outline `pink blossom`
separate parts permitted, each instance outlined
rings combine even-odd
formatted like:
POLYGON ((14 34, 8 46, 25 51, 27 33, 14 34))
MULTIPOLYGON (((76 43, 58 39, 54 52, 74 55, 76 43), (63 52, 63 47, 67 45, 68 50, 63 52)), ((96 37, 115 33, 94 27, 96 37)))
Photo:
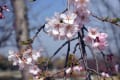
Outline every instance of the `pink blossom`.
POLYGON ((101 50, 102 50, 107 46, 108 46, 106 38, 107 38, 107 34, 105 33, 99 33, 98 37, 96 38, 94 44, 93 44, 95 48, 97 48, 101 50))
POLYGON ((14 52, 15 51, 9 50, 9 54, 8 59, 10 61, 12 61, 14 66, 18 65, 20 61, 19 56, 18 58, 19 55, 14 52))
POLYGON ((60 17, 63 21, 64 23, 69 24, 74 24, 74 22, 77 16, 78 15, 72 12, 69 12, 68 10, 68 12, 61 14, 60 17))
POLYGON ((109 77, 111 76, 107 73, 103 72, 102 71, 101 76, 105 77, 109 77))
POLYGON ((19 66, 19 70, 23 70, 26 66, 28 69, 29 73, 31 73, 35 78, 39 78, 39 74, 41 70, 39 69, 37 65, 35 65, 35 63, 39 57, 41 57, 40 53, 41 54, 42 53, 33 50, 30 48, 31 49, 27 49, 21 53, 23 55, 21 56, 17 54, 15 54, 17 53, 11 50, 9 52, 9 56, 8 57, 9 61, 12 61, 13 63, 13 65, 17 66, 18 65, 19 66))
POLYGON ((87 23, 89 22, 90 11, 87 9, 83 7, 84 8, 79 8, 75 9, 75 11, 77 15, 77 17, 75 21, 76 22, 81 26, 82 26, 87 23))
POLYGON ((104 42, 108 36, 106 33, 99 33, 98 37, 101 42, 103 41, 104 42))
POLYGON ((83 68, 82 66, 75 66, 74 65, 73 70, 79 72, 84 69, 83 68))
POLYGON ((82 7, 87 7, 87 6, 89 2, 89 0, 75 0, 74 4, 75 4, 77 8, 82 7))
POLYGON ((84 7, 83 6, 85 7, 89 2, 89 0, 69 0, 70 2, 70 4, 72 4, 77 7, 82 7, 80 6, 84 7))
POLYGON ((78 24, 77 24, 74 22, 77 15, 75 13, 69 12, 67 12, 62 14, 56 15, 52 18, 47 21, 49 22, 45 25, 45 29, 48 34, 54 37, 54 39, 62 40, 65 39, 71 39, 75 34, 76 36, 77 31, 78 33, 79 28, 78 24))
POLYGON ((96 38, 99 34, 99 32, 97 32, 97 28, 92 28, 88 29, 88 36, 92 39, 96 39, 96 38))
POLYGON ((88 43, 92 43, 93 39, 88 36, 85 36, 83 40, 88 43))
POLYGON ((74 71, 79 72, 83 70, 83 67, 81 66, 75 66, 71 67, 65 70, 67 71, 64 71, 68 74, 73 70, 74 71))
POLYGON ((70 73, 72 69, 70 68, 68 68, 68 70, 67 68, 65 72, 68 74, 70 73))
POLYGON ((40 56, 41 58, 41 56, 40 52, 36 52, 32 54, 32 59, 35 61, 37 61, 40 56))
POLYGON ((97 31, 97 28, 90 28, 92 29, 88 29, 88 34, 84 39, 85 42, 92 45, 94 49, 95 48, 102 50, 106 48, 105 47, 109 44, 107 44, 107 40, 106 40, 108 36, 106 33, 101 33, 97 31))
POLYGON ((32 64, 32 63, 36 62, 41 55, 40 54, 42 53, 38 52, 37 52, 31 49, 27 49, 27 50, 23 52, 23 56, 22 59, 24 59, 24 63, 28 64, 32 64))
POLYGON ((35 65, 31 66, 29 68, 29 73, 32 74, 35 78, 39 78, 39 73, 42 71, 35 65))

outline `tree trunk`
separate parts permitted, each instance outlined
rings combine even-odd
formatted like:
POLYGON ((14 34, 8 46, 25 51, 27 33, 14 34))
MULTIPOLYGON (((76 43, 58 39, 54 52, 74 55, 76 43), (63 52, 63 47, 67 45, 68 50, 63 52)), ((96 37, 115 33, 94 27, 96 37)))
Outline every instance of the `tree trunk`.
MULTIPOLYGON (((23 45, 22 46, 21 41, 27 41, 29 38, 28 24, 27 13, 27 8, 26 8, 24 0, 11 0, 11 1, 13 8, 15 17, 14 20, 14 25, 16 32, 16 36, 17 46, 20 52, 21 52, 21 50, 27 49, 25 48, 29 45, 23 45)), ((28 72, 26 67, 22 72, 22 80, 29 80, 28 77, 28 72)))

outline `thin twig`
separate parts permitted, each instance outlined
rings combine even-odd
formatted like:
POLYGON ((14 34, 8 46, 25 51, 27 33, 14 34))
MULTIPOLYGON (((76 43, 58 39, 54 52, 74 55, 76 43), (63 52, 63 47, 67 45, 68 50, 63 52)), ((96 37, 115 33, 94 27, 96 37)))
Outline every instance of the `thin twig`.
POLYGON ((79 43, 77 43, 74 48, 73 53, 74 55, 76 52, 77 48, 79 45, 79 43))
POLYGON ((100 50, 100 52, 102 55, 104 61, 105 67, 106 65, 106 70, 109 71, 109 66, 108 68, 107 62, 105 56, 105 54, 103 53, 104 52, 100 50))
POLYGON ((35 34, 32 39, 34 42, 34 40, 37 36, 39 33, 40 31, 41 33, 41 31, 45 26, 45 24, 43 25, 39 28, 35 34))
MULTIPOLYGON (((68 46, 66 58, 64 66, 65 69, 67 67, 68 61, 70 50, 70 41, 68 41, 68 46)), ((66 76, 66 72, 64 70, 64 77, 67 77, 66 76)), ((65 79, 66 79, 67 78, 65 78, 65 79)))
POLYGON ((68 41, 67 41, 60 46, 54 53, 50 58, 50 61, 62 48, 67 44, 68 44, 69 41, 70 41, 70 42, 75 40, 79 38, 77 37, 74 38, 68 41))
POLYGON ((103 22, 108 22, 113 24, 119 27, 120 27, 120 23, 119 25, 116 21, 115 23, 112 19, 105 18, 101 18, 93 14, 91 14, 93 17, 103 22))
POLYGON ((81 53, 82 51, 81 56, 82 57, 85 68, 86 69, 87 68, 86 59, 86 54, 87 56, 85 48, 85 44, 83 40, 83 35, 80 34, 80 32, 78 32, 79 39, 81 44, 81 51, 82 49, 81 53))

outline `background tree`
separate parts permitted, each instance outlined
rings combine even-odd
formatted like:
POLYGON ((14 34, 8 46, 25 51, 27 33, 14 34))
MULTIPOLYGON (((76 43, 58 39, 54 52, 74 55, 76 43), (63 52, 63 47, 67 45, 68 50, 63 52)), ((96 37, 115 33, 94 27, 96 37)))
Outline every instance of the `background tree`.
MULTIPOLYGON (((29 40, 29 32, 28 27, 29 27, 28 23, 27 14, 27 8, 25 4, 24 0, 11 0, 14 12, 15 17, 14 22, 15 29, 16 33, 16 38, 17 46, 20 52, 23 50, 25 50, 28 46, 29 45, 25 45, 21 44, 22 41, 26 41, 29 40)), ((28 75, 29 75, 27 70, 27 66, 22 72, 23 79, 21 80, 28 80, 28 75)))

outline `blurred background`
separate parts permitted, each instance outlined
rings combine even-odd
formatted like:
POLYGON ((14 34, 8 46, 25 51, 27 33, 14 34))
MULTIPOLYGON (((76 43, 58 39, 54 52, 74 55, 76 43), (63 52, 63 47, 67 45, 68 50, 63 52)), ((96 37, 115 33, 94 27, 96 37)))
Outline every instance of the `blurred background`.
MULTIPOLYGON (((19 42, 19 40, 17 41, 18 36, 20 35, 15 32, 19 32, 20 29, 25 29, 24 26, 28 27, 26 28, 29 32, 25 34, 28 34, 30 38, 32 38, 40 27, 45 23, 46 18, 49 18, 54 15, 55 12, 61 12, 66 9, 67 4, 65 0, 19 0, 0 0, 0 6, 7 5, 7 6, 10 10, 9 12, 5 11, 3 11, 3 13, 5 17, 4 19, 0 19, 0 80, 20 80, 22 75, 20 73, 18 70, 18 67, 14 67, 11 62, 9 62, 7 58, 9 49, 10 50, 13 50, 18 51, 22 46, 18 44, 19 42), (23 21, 25 22, 23 27, 19 24, 17 24, 17 20, 19 21, 17 17, 20 15, 22 16, 22 13, 24 17, 20 17, 24 19, 23 21), (17 7, 16 3, 19 3, 18 7, 17 7), (24 7, 19 7, 19 5, 21 5, 24 7), (21 1, 22 1, 24 2, 22 3, 21 1), (25 13, 25 17, 24 15, 25 13)), ((120 27, 117 26, 110 23, 100 21, 97 19, 91 16, 90 17, 90 22, 84 26, 89 27, 98 27, 99 31, 108 33, 108 46, 105 50, 104 53, 108 56, 112 56, 112 63, 110 63, 112 69, 116 64, 119 65, 120 65, 120 27)), ((90 0, 89 6, 89 10, 94 14, 100 17, 119 18, 120 18, 120 0, 90 0)), ((45 33, 44 32, 40 32, 38 36, 36 38, 32 46, 34 49, 38 50, 41 48, 45 49, 44 50, 43 58, 39 59, 40 63, 44 63, 55 51, 56 50, 66 41, 56 41, 45 33)), ((50 69, 62 69, 64 66, 64 59, 66 55, 66 47, 60 51, 54 58, 53 62, 50 62, 50 66, 49 64, 50 69), (61 65, 61 66, 58 65, 62 64, 61 65)), ((88 56, 88 64, 91 68, 95 68, 95 64, 90 50, 88 48, 87 52, 88 56)), ((97 54, 99 61, 100 66, 100 70, 104 70, 104 65, 102 65, 102 58, 100 54, 97 54)), ((76 42, 72 42, 72 46, 73 48, 75 44, 74 43, 76 42)), ((76 55, 77 56, 79 56, 80 55, 78 51, 76 55)), ((114 74, 114 70, 113 73, 111 74, 114 74)))

